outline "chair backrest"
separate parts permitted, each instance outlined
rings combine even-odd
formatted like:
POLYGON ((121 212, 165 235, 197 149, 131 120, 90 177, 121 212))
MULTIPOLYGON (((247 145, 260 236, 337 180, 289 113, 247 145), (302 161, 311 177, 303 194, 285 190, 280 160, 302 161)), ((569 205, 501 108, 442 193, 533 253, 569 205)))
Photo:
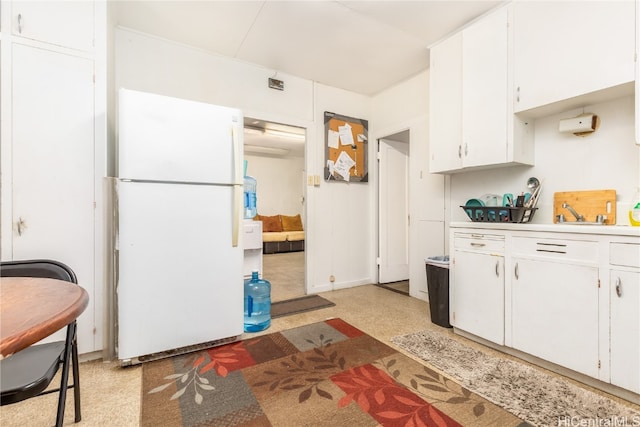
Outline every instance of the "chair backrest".
POLYGON ((73 270, 66 265, 58 261, 43 259, 37 259, 33 260, 4 261, 0 263, 0 277, 32 277, 51 278, 65 281, 77 284, 77 278, 73 270))

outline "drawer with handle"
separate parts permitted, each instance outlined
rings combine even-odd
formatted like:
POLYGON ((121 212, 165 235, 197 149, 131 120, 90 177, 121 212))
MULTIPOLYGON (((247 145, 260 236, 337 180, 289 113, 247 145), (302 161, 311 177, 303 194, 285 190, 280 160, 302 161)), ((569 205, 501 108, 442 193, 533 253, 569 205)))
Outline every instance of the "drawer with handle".
POLYGON ((478 233, 454 233, 454 246, 456 250, 472 250, 486 252, 494 252, 503 253, 505 248, 505 240, 504 236, 478 233))
POLYGON ((640 267, 640 244, 611 242, 610 245, 610 264, 619 266, 634 267, 640 267))
POLYGON ((562 260, 569 260, 583 262, 598 263, 598 242, 594 241, 557 239, 529 237, 514 237, 512 241, 513 247, 513 253, 519 256, 523 256, 539 258, 548 258, 562 260))

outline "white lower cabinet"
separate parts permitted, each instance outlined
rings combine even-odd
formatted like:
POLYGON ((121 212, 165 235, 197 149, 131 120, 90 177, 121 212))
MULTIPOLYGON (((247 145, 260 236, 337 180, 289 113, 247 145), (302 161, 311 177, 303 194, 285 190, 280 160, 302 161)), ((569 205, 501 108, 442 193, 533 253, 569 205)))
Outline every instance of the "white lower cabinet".
POLYGON ((611 242, 610 247, 610 315, 610 359, 611 383, 640 394, 640 245, 629 242, 611 242))
POLYGON ((640 272, 635 271, 611 270, 610 281, 612 285, 610 297, 611 305, 610 333, 611 383, 640 394, 640 272))
POLYGON ((596 241, 576 240, 561 238, 524 237, 516 236, 512 238, 513 258, 513 268, 511 284, 512 340, 513 347, 543 359, 593 377, 599 377, 599 306, 600 292, 598 261, 598 245, 596 241))
POLYGON ((593 377, 598 377, 598 363, 599 359, 598 344, 598 307, 599 295, 597 267, 574 265, 553 261, 514 258, 514 267, 512 285, 512 344, 514 348, 546 360, 593 377))
POLYGON ((450 287, 450 323, 455 327, 500 345, 504 344, 504 237, 498 236, 469 235, 461 234, 455 236, 455 248, 451 265, 453 281, 454 285, 450 287))
POLYGON ((640 395, 640 237, 627 228, 620 234, 605 234, 603 227, 594 233, 527 230, 526 224, 516 230, 508 224, 503 229, 451 225, 450 229, 451 252, 450 283, 450 317, 455 332, 482 338, 498 345, 501 350, 536 362, 551 369, 561 369, 567 375, 628 399, 633 392, 633 398, 640 395))

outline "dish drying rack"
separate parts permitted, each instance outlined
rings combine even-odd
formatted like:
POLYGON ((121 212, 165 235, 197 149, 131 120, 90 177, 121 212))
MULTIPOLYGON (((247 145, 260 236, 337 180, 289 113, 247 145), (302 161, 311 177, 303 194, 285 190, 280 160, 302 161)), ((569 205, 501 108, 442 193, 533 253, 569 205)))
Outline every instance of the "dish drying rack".
POLYGON ((509 207, 497 206, 491 207, 469 206, 460 206, 467 214, 471 221, 476 222, 526 223, 531 221, 537 209, 538 208, 514 207, 509 207))
POLYGON ((466 213, 469 218, 474 222, 528 223, 532 220, 537 209, 536 207, 539 197, 542 185, 538 184, 533 190, 531 196, 526 202, 519 197, 515 207, 509 206, 460 206, 466 213), (522 206, 518 206, 521 202, 522 206))

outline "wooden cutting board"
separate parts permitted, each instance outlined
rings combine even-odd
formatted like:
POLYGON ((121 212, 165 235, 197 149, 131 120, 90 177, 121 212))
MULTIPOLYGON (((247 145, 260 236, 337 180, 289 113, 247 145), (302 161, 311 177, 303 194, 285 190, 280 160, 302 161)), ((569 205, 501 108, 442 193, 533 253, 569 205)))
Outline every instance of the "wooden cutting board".
POLYGON ((603 224, 612 225, 616 224, 616 190, 591 190, 587 191, 559 192, 554 193, 554 210, 553 215, 554 223, 557 223, 557 215, 564 214, 566 223, 575 222, 576 218, 570 211, 562 207, 563 203, 567 203, 579 214, 583 215, 586 222, 595 222, 597 215, 604 215, 607 217, 603 224))

